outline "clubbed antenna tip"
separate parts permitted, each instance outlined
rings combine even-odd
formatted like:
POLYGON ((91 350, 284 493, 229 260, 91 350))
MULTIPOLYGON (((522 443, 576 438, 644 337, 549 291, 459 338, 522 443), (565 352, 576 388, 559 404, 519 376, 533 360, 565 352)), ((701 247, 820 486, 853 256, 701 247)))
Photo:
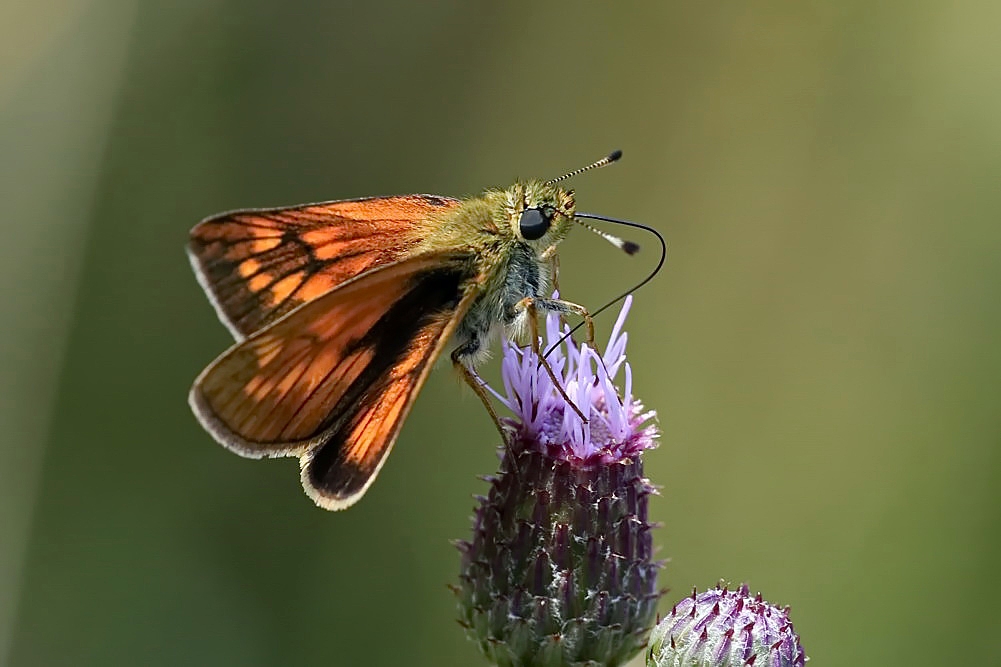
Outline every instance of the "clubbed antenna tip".
POLYGON ((622 156, 622 150, 615 150, 607 156, 584 167, 579 168, 564 174, 557 178, 551 179, 546 183, 551 185, 578 175, 587 171, 605 166, 619 160, 622 156))

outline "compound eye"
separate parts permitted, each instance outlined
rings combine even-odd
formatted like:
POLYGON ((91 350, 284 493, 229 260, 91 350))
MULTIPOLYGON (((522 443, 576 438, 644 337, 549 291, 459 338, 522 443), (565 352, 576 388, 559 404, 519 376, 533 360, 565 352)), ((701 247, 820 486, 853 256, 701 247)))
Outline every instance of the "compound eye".
POLYGON ((529 208, 522 212, 519 223, 521 236, 527 240, 536 240, 545 235, 551 224, 553 212, 548 206, 546 212, 537 208, 529 208))

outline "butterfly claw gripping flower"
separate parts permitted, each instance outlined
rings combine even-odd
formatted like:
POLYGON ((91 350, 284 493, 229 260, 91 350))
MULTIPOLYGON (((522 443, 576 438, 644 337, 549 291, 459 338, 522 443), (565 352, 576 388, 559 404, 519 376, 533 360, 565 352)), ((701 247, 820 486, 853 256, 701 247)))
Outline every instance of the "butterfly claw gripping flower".
POLYGON ((760 595, 752 597, 746 584, 733 591, 719 587, 700 593, 695 592, 678 603, 653 631, 647 661, 648 667, 737 667, 751 665, 758 667, 804 667, 807 659, 789 618, 788 608, 781 609, 764 601, 760 595))
MULTIPOLYGON (((557 390, 532 349, 507 344, 501 366, 505 393, 497 396, 517 417, 506 421, 510 434, 502 453, 501 469, 475 513, 472 540, 459 543, 463 564, 457 590, 462 624, 490 660, 497 665, 621 665, 642 648, 655 618, 658 591, 655 579, 661 564, 653 559, 652 525, 647 521, 648 498, 656 491, 643 475, 641 452, 654 446, 658 432, 652 421, 655 415, 632 396, 632 374, 624 354, 627 335, 622 326, 630 304, 627 300, 604 354, 570 341, 546 357, 570 398, 589 418, 585 424, 557 390), (621 372, 625 378, 623 395, 619 395, 612 381, 621 372)), ((562 334, 557 315, 547 317, 548 350, 562 334)))

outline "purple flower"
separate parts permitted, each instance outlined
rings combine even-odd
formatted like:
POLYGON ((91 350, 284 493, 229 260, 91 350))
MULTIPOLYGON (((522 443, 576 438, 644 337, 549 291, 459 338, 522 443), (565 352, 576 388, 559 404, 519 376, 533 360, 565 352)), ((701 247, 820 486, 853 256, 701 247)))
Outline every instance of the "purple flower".
POLYGON ((505 342, 502 369, 505 396, 489 389, 517 418, 508 420, 515 442, 570 462, 606 464, 637 456, 642 450, 655 447, 659 429, 651 422, 656 416, 654 411, 644 412, 643 405, 632 394, 632 370, 624 355, 628 336, 623 327, 633 301, 630 295, 624 302, 603 355, 586 344, 578 346, 571 338, 559 343, 568 329, 554 313, 546 317, 546 335, 540 347, 545 351, 553 350, 545 357, 570 399, 589 419, 585 424, 576 411, 570 408, 531 348, 521 348, 510 342, 505 342), (624 371, 624 390, 621 397, 614 383, 619 371, 624 371))
POLYGON ((756 667, 804 667, 807 658, 792 625, 788 608, 779 608, 763 600, 760 594, 752 597, 746 584, 733 591, 719 587, 700 593, 695 593, 680 601, 652 632, 647 667, 734 667, 752 665, 756 667))
POLYGON ((622 665, 645 645, 648 631, 654 623, 659 592, 655 581, 661 564, 653 559, 652 527, 647 518, 648 497, 656 492, 643 475, 641 452, 655 445, 657 433, 652 417, 632 395, 632 372, 625 358, 626 334, 623 327, 631 298, 624 305, 604 354, 570 340, 558 343, 566 329, 556 315, 548 315, 542 350, 554 349, 546 358, 573 404, 589 417, 586 424, 567 402, 532 349, 506 344, 501 367, 505 394, 494 393, 516 416, 505 421, 509 432, 501 452, 501 467, 475 511, 472 540, 457 543, 463 557, 458 595, 461 623, 494 665, 622 665), (624 372, 624 392, 619 393, 613 381, 624 372))

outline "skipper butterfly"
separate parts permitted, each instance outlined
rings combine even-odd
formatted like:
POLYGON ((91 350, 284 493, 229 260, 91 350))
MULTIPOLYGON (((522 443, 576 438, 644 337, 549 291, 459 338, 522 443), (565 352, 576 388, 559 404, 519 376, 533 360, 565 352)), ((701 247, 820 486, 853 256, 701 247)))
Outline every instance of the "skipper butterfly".
MULTIPOLYGON (((622 155, 618 150, 602 160, 549 181, 526 181, 465 200, 429 195, 377 197, 269 209, 232 211, 205 219, 192 230, 188 251, 195 274, 236 343, 200 373, 188 397, 197 419, 222 445, 247 458, 299 456, 303 489, 319 506, 336 511, 350 506, 364 494, 385 461, 422 385, 450 337, 456 341, 450 359, 484 403, 496 423, 500 424, 475 369, 498 333, 514 336, 527 327, 537 347, 537 310, 582 316, 593 340, 593 325, 585 307, 551 297, 557 270, 557 247, 575 223, 596 230, 575 217, 574 192, 560 186, 564 179, 613 162, 622 155)), ((631 254, 639 247, 600 231, 600 235, 631 254)))

